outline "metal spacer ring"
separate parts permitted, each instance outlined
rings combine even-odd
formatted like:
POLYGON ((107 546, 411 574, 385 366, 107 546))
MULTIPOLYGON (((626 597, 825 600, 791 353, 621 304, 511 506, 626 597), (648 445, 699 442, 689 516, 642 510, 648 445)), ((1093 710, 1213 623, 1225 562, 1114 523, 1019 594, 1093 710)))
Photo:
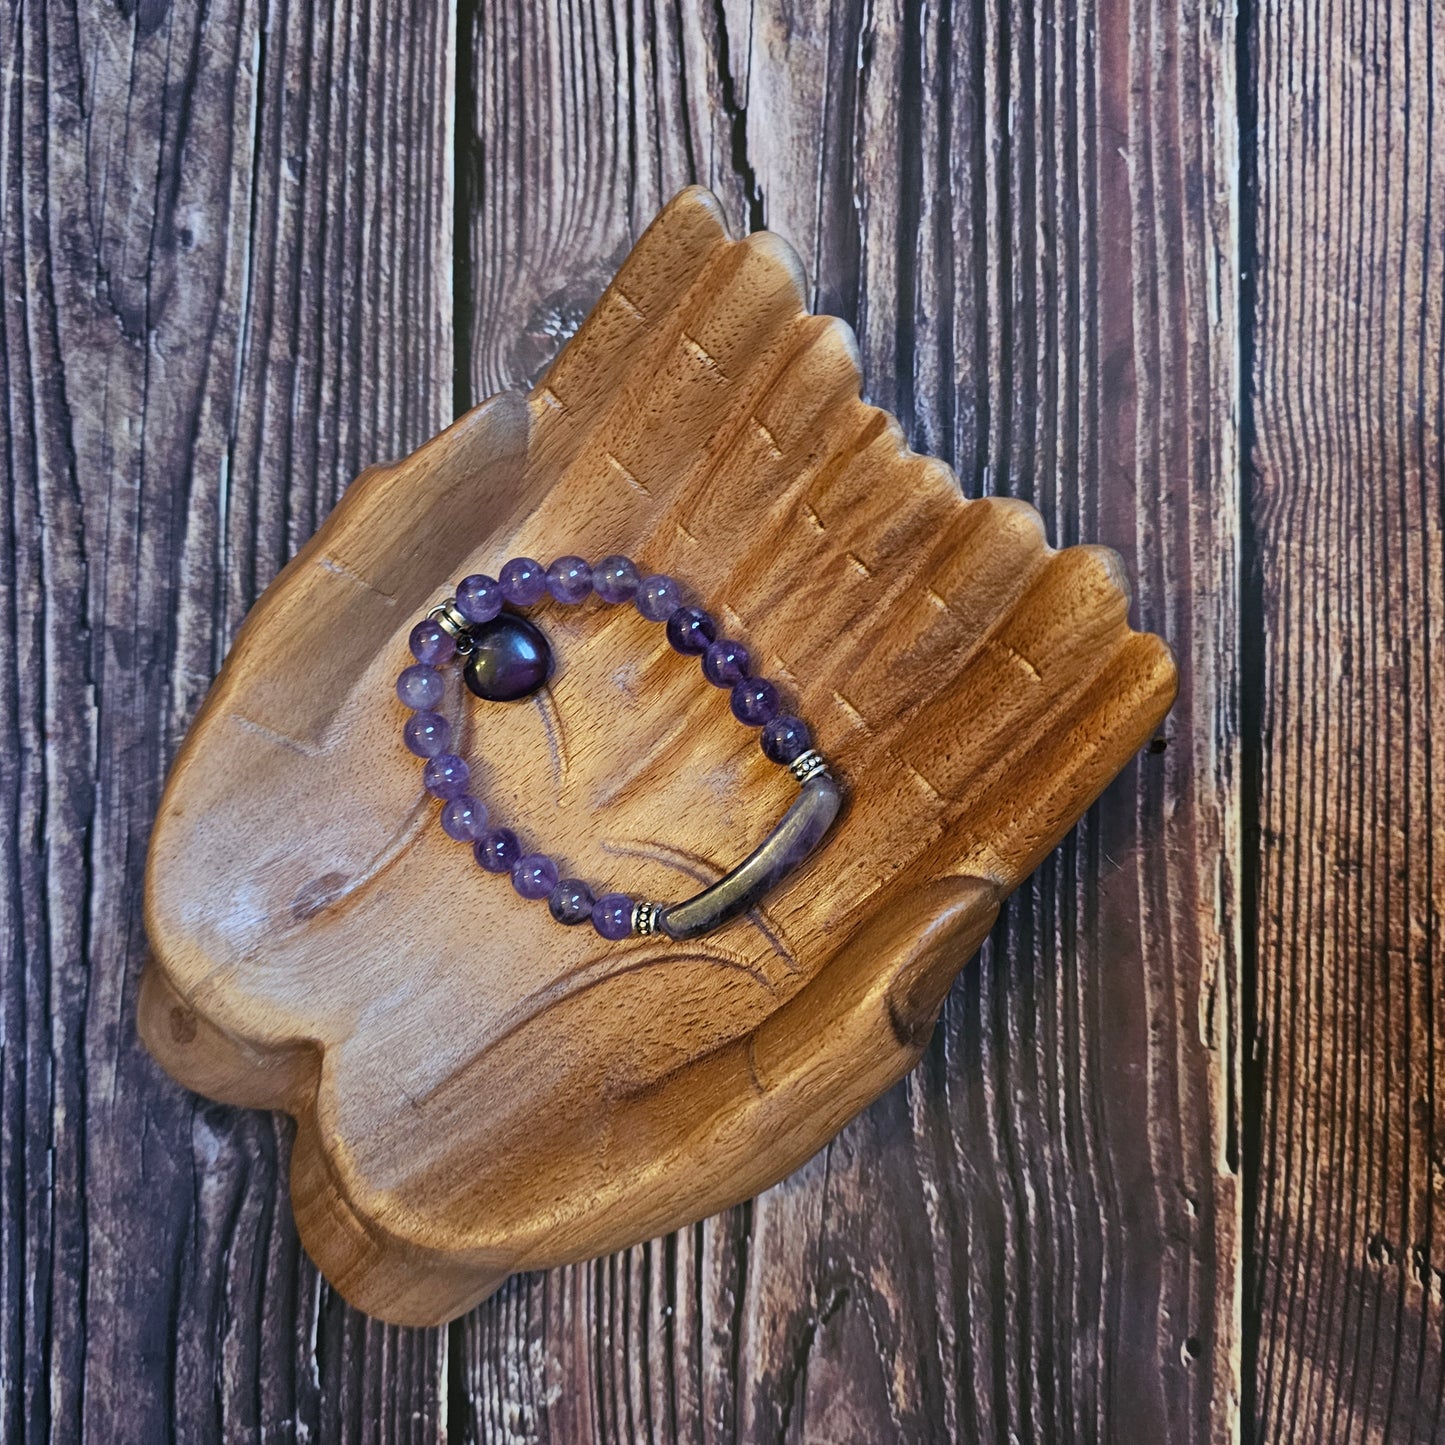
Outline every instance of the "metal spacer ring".
POLYGON ((822 754, 815 749, 810 749, 800 755, 789 764, 790 771, 800 785, 821 774, 829 773, 829 764, 822 754))
POLYGON ((634 906, 632 916, 632 933, 640 935, 648 935, 660 932, 659 919, 661 905, 650 901, 640 900, 634 906))
POLYGON ((473 642, 470 622, 457 610, 455 597, 449 597, 426 614, 428 620, 433 620, 454 640, 458 653, 465 654, 472 650, 473 642))

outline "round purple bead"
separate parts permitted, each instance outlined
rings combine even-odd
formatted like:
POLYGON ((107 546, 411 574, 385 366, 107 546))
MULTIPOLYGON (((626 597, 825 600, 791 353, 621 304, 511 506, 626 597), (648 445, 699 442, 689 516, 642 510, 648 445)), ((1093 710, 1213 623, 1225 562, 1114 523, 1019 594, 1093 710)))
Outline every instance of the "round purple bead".
POLYGON ((635 604, 642 615, 650 621, 663 622, 683 603, 682 587, 674 578, 661 574, 653 574, 643 579, 638 586, 635 598, 635 604))
POLYGON ((474 855, 478 864, 489 873, 509 873, 514 865, 522 856, 520 842, 515 832, 505 827, 496 827, 485 832, 474 844, 474 855))
POLYGON ((666 625, 666 636, 671 646, 680 653, 692 655, 703 654, 716 636, 716 623, 706 611, 692 606, 685 606, 675 609, 669 616, 666 625))
POLYGON ((724 638, 711 643, 702 656, 702 669, 709 682, 720 687, 730 687, 748 675, 751 660, 749 650, 739 642, 724 638))
POLYGON ((439 799, 447 800, 460 797, 466 793, 469 780, 469 767, 464 759, 454 753, 442 753, 429 759, 424 767, 423 778, 425 789, 439 799))
POLYGON ((593 892, 586 882, 578 879, 565 879, 558 882, 548 897, 548 905, 553 918, 566 925, 577 925, 591 920, 595 902, 593 892))
POLYGON ((793 715, 780 714, 771 719, 763 726, 760 737, 760 744, 766 756, 778 764, 790 764, 812 746, 809 730, 805 722, 793 715))
POLYGON ((424 710, 413 713, 404 726, 404 740, 407 747, 413 754, 425 758, 431 758, 447 751, 451 740, 451 725, 445 717, 434 711, 424 710))
POLYGON ((614 941, 627 937, 632 932, 632 916, 634 901, 629 895, 618 893, 607 893, 597 899, 591 915, 594 928, 602 937, 614 941))
POLYGON ((504 600, 501 586, 496 580, 486 574, 473 574, 463 579, 458 585, 456 591, 456 608, 468 622, 479 624, 487 622, 498 616, 504 600))
POLYGON ((548 855, 536 853, 525 855, 512 866, 511 875, 514 888, 522 896, 529 899, 547 898, 558 883, 558 871, 556 863, 548 855))
POLYGON ((455 840, 463 842, 475 842, 486 829, 488 814, 486 806, 479 800, 469 795, 464 794, 447 800, 441 811, 441 821, 444 831, 455 840))
POLYGON ((397 695, 404 704, 416 710, 434 708, 442 699, 445 690, 443 676, 433 667, 423 663, 416 663, 403 670, 398 678, 396 686, 397 695))
POLYGON ((447 663, 455 656, 456 648, 453 638, 433 620, 423 620, 412 629, 409 640, 410 651, 420 663, 431 665, 447 663))
POLYGON ((749 726, 761 726, 777 715, 780 709, 780 700, 776 689, 772 683, 765 679, 746 678, 733 685, 730 702, 733 714, 740 721, 749 726))
POLYGON ((539 562, 529 557, 516 557, 505 563, 499 573, 500 587, 505 600, 517 606, 529 606, 541 600, 547 591, 547 575, 539 562))
POLYGON ((553 598, 564 604, 573 605, 583 602, 591 593, 593 586, 592 570, 585 560, 574 555, 555 559, 546 573, 547 587, 553 598))
POLYGON ((631 559, 623 555, 613 554, 600 560, 592 570, 593 584, 598 595, 607 603, 614 604, 625 602, 633 598, 640 583, 639 569, 631 559))

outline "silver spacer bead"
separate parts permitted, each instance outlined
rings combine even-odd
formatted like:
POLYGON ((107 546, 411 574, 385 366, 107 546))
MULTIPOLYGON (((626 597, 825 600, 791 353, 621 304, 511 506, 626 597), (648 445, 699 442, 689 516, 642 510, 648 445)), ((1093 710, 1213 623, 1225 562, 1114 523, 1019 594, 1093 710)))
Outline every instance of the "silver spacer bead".
POLYGON ((457 650, 464 654, 470 651, 472 646, 471 623, 456 609, 456 598, 450 597, 427 613, 428 620, 433 620, 457 643, 457 650))
POLYGON ((829 773, 829 763, 817 749, 809 749, 788 765, 797 782, 801 785, 818 775, 829 773))
POLYGON ((640 935, 650 935, 660 931, 659 916, 662 910, 662 905, 647 901, 638 901, 634 906, 632 917, 632 933, 640 935))

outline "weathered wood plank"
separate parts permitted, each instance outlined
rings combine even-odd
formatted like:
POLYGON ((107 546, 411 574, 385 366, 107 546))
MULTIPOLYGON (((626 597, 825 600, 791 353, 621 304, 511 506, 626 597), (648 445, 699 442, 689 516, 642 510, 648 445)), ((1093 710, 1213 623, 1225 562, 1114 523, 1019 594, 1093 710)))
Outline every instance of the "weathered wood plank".
POLYGON ((134 990, 143 954, 139 879, 164 767, 245 609, 363 464, 410 448, 451 417, 451 136, 455 32, 447 5, 224 3, 205 9, 150 2, 78 7, 58 3, 0 9, 0 358, 8 513, 0 585, 5 742, 0 758, 5 863, 0 1131, 0 1371, 5 1439, 436 1438, 444 1409, 444 1337, 384 1329, 343 1308, 299 1254, 284 1192, 286 1143, 271 1119, 208 1106, 171 1085, 137 1045, 134 990))
POLYGON ((1445 656, 1445 287, 1440 218, 1445 214, 1445 118, 1441 112, 1445 12, 1438 3, 1386 6, 1347 2, 1257 7, 1255 111, 1251 518, 1247 556, 1252 586, 1245 656, 1246 736, 1258 737, 1259 831, 1251 900, 1257 921, 1251 1089, 1261 1100, 1245 1158, 1251 1175, 1247 1325, 1255 1353, 1247 1405, 1259 1439, 1435 1442, 1445 1437, 1445 967, 1445 815, 1441 806, 1445 656))
POLYGON ((466 24, 474 90, 461 96, 462 205, 470 211, 469 347, 473 395, 532 380, 660 201, 689 179, 713 186, 738 223, 771 224, 796 243, 817 280, 817 302, 858 327, 871 398, 899 412, 916 444, 954 460, 966 491, 1017 493, 1041 506, 1058 541, 1101 540, 1119 548, 1138 583, 1136 621, 1172 639, 1186 679, 1165 749, 1139 760, 1009 909, 982 957, 955 990, 924 1066, 798 1174, 746 1207, 606 1261, 516 1281, 455 1330, 455 1429, 465 1438, 562 1440, 1231 1438, 1239 1364, 1235 1336, 1239 827, 1236 696, 1227 663, 1235 641, 1237 514, 1233 35, 1222 10, 1185 0, 1120 5, 768 6, 483 9, 466 24))

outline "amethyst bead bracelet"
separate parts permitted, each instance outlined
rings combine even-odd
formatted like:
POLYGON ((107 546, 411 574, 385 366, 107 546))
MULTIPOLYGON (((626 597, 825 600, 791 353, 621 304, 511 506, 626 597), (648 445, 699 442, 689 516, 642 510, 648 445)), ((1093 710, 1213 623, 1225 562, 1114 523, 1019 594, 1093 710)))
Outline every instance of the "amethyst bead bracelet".
POLYGON ((643 575, 631 559, 614 554, 591 566, 579 556, 558 557, 548 568, 526 556, 507 561, 496 579, 480 574, 464 578, 451 596, 411 630, 410 649, 415 661, 398 676, 396 694, 412 712, 403 729, 406 747, 424 761, 423 787, 442 802, 441 823, 449 837, 472 845, 477 864, 488 872, 508 874, 518 895, 546 902, 553 918, 567 926, 589 923, 608 940, 659 932, 678 940, 698 937, 752 907, 817 848, 839 811, 843 795, 802 719, 785 711, 776 685, 752 674, 749 650, 737 640, 720 637, 712 615, 688 601, 678 580, 662 574, 643 575), (492 825, 485 804, 470 793, 470 767, 452 748, 451 725, 437 709, 446 689, 440 668, 460 656, 467 688, 487 702, 522 700, 539 690, 551 674, 551 645, 537 624, 517 611, 547 599, 575 607, 594 595, 607 604, 632 603, 644 618, 664 624, 668 643, 680 654, 698 657, 706 681, 727 690, 732 713, 743 725, 758 728, 761 749, 771 761, 789 767, 801 793, 769 836, 725 877, 682 903, 659 904, 614 891, 596 895, 584 880, 562 876, 555 860, 545 853, 527 852, 513 829, 492 825))

